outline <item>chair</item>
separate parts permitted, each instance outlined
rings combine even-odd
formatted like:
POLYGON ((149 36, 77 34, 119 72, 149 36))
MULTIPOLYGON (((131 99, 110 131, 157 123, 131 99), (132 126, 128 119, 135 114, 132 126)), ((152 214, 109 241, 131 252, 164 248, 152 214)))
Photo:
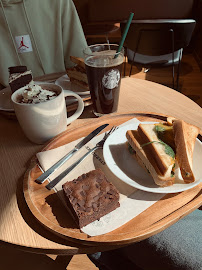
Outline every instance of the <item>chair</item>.
MULTIPOLYGON (((133 63, 139 64, 145 68, 158 67, 163 67, 172 66, 173 89, 175 89, 175 65, 177 65, 177 80, 176 78, 177 85, 176 89, 178 90, 179 80, 180 66, 183 50, 183 49, 189 45, 193 32, 195 27, 196 21, 192 19, 180 19, 172 20, 170 19, 166 20, 158 19, 153 20, 135 20, 131 23, 124 45, 126 49, 126 55, 128 52, 129 63, 132 59, 131 64, 129 77, 131 75, 133 63), (131 58, 131 52, 133 55, 131 58)), ((126 23, 125 21, 120 24, 121 29, 121 33, 123 33, 126 23)), ((125 75, 125 68, 126 60, 124 66, 124 77, 125 75)))

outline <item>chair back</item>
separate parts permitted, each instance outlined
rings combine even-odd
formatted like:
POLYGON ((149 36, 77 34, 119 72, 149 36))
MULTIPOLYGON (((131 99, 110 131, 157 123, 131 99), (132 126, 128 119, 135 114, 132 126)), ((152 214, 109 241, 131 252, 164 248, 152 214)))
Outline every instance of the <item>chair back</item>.
MULTIPOLYGON (((155 56, 173 53, 173 52, 186 47, 189 45, 195 26, 196 22, 192 19, 166 20, 160 20, 135 20, 131 23, 124 45, 129 49, 137 53, 147 55, 155 56)), ((126 24, 126 23, 125 21, 120 24, 122 35, 126 24)))

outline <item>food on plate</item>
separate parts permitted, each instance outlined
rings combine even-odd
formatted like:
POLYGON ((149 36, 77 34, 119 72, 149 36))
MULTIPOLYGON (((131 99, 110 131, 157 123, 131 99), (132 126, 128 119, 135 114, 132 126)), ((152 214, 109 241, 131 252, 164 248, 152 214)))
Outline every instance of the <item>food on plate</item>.
POLYGON ((72 181, 67 182, 62 186, 67 205, 70 212, 79 226, 81 228, 109 213, 114 210, 120 206, 119 201, 119 193, 115 186, 111 183, 110 183, 101 169, 97 169, 89 172, 80 176, 72 181))
POLYGON ((163 143, 160 143, 160 141, 155 130, 155 125, 151 124, 145 125, 147 124, 140 124, 137 130, 133 130, 127 131, 126 136, 130 145, 134 151, 134 155, 140 165, 150 173, 153 178, 155 183, 160 186, 169 186, 174 184, 175 176, 174 177, 175 161, 175 156, 174 152, 171 147, 169 149, 167 146, 168 151, 163 143))
POLYGON ((176 153, 176 158, 178 162, 180 169, 182 177, 183 178, 185 183, 195 182, 194 181, 195 179, 193 169, 193 155, 195 142, 198 135, 200 131, 198 127, 192 125, 185 122, 181 120, 177 120, 173 122, 173 127, 175 143, 176 153))
POLYGON ((15 66, 13 67, 9 67, 9 83, 12 93, 21 88, 27 85, 32 82, 33 78, 32 77, 32 73, 29 69, 28 71, 26 66, 15 66))
POLYGON ((172 117, 167 117, 167 124, 172 126, 174 120, 176 120, 176 118, 172 117))
POLYGON ((179 166, 184 182, 189 183, 195 181, 193 170, 193 154, 195 142, 199 132, 199 128, 187 123, 182 120, 173 119, 169 119, 169 121, 164 123, 149 124, 140 123, 137 130, 131 130, 127 131, 126 136, 129 144, 132 149, 134 156, 139 164, 150 173, 156 184, 163 187, 173 185, 175 181, 175 169, 177 165, 179 166))
POLYGON ((84 59, 79 57, 71 56, 70 55, 70 59, 73 63, 77 64, 80 68, 81 67, 85 69, 85 66, 84 59))
POLYGON ((77 65, 71 68, 67 68, 66 70, 67 74, 70 79, 71 82, 83 88, 84 90, 89 91, 88 81, 86 73, 85 65, 84 60, 85 59, 77 57, 73 56, 70 56, 70 60, 77 65))

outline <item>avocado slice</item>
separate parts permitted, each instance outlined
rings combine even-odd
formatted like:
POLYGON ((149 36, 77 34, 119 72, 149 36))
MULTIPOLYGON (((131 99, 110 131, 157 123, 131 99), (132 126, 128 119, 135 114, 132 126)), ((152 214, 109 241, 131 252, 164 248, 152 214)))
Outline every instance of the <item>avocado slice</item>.
POLYGON ((165 124, 159 123, 160 124, 155 124, 155 130, 159 139, 167 144, 175 151, 175 144, 174 139, 173 126, 170 126, 165 124))

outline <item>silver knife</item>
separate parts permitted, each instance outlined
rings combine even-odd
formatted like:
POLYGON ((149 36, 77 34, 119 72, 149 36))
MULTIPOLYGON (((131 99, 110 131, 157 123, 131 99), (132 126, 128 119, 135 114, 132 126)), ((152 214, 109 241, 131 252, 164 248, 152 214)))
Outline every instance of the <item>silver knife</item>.
POLYGON ((97 128, 88 135, 80 142, 68 153, 52 166, 34 181, 38 183, 41 184, 52 174, 68 160, 81 148, 93 138, 98 134, 106 127, 110 124, 105 124, 97 128))

